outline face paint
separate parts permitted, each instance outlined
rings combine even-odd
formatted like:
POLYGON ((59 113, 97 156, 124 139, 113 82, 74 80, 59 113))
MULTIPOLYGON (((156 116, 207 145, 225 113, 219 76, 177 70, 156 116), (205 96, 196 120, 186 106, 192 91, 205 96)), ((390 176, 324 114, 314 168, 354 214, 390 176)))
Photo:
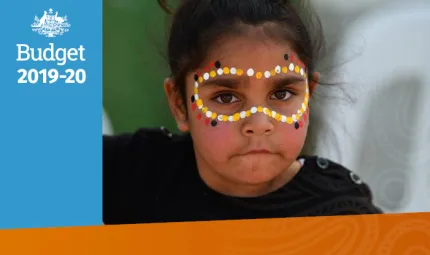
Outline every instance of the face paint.
POLYGON ((194 94, 191 98, 192 108, 194 112, 197 108, 200 112, 196 115, 199 121, 204 116, 206 125, 217 126, 218 122, 235 122, 248 117, 254 114, 262 113, 280 122, 292 125, 297 129, 304 126, 304 122, 300 120, 303 116, 304 121, 307 121, 307 113, 309 97, 309 89, 307 76, 304 65, 299 60, 295 65, 293 62, 295 58, 293 55, 285 54, 284 59, 291 62, 288 66, 281 66, 279 65, 270 70, 262 71, 256 71, 251 68, 245 70, 232 67, 222 67, 220 61, 211 62, 211 64, 205 68, 205 73, 198 73, 194 75, 195 84, 194 85, 194 94), (306 90, 305 97, 300 109, 298 109, 296 113, 288 116, 278 113, 271 109, 261 106, 254 106, 249 109, 229 115, 218 114, 212 111, 205 106, 202 99, 199 97, 198 90, 200 84, 214 77, 224 75, 235 75, 240 76, 245 75, 259 79, 265 78, 268 79, 280 73, 296 72, 305 78, 306 90))

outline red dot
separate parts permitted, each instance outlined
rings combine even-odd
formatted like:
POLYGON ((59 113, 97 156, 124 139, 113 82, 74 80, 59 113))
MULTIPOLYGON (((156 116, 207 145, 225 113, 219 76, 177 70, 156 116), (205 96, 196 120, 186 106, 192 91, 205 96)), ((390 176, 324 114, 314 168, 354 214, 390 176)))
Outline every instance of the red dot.
POLYGON ((301 121, 299 121, 299 126, 302 127, 304 126, 304 123, 301 121))
POLYGON ((215 65, 213 61, 210 62, 210 67, 214 67, 215 65))
POLYGON ((199 120, 203 117, 202 116, 200 113, 197 115, 197 119, 199 120))
POLYGON ((197 72, 197 74, 200 78, 201 75, 201 72, 197 72))
POLYGON ((205 124, 208 125, 209 125, 210 121, 207 117, 205 120, 205 124))
POLYGON ((209 67, 206 67, 205 70, 207 72, 209 72, 209 67))
POLYGON ((305 112, 303 116, 305 121, 307 121, 307 114, 305 112))
POLYGON ((290 58, 291 62, 295 61, 294 60, 294 55, 291 55, 290 58))
POLYGON ((194 102, 192 105, 192 111, 195 111, 197 106, 194 102))

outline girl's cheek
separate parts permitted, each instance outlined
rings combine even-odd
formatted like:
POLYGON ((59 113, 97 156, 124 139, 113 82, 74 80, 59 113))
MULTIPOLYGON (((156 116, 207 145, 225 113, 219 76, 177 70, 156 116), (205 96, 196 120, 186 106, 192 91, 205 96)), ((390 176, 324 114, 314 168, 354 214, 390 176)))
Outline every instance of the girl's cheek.
POLYGON ((234 136, 238 135, 236 130, 235 123, 222 123, 218 122, 217 125, 213 126, 205 120, 207 118, 200 118, 196 117, 194 127, 194 132, 198 135, 201 145, 206 149, 210 151, 217 151, 222 153, 224 151, 226 152, 232 149, 232 143, 238 138, 234 136))
POLYGON ((303 146, 306 139, 308 126, 308 115, 306 111, 306 115, 302 116, 302 117, 296 125, 294 123, 292 124, 279 123, 277 128, 278 136, 277 142, 279 147, 284 151, 287 151, 291 153, 295 153, 296 151, 301 150, 303 146))
POLYGON ((303 140, 306 136, 306 132, 307 126, 297 129, 292 125, 285 124, 281 124, 279 127, 279 136, 282 138, 279 140, 284 141, 292 143, 290 142, 299 142, 303 140))

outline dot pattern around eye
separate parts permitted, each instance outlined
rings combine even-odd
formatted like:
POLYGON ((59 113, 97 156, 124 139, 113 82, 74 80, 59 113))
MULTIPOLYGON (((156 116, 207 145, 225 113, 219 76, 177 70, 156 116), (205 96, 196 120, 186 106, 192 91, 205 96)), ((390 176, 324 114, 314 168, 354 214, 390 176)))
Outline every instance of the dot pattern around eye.
MULTIPOLYGON (((218 125, 217 121, 222 122, 236 122, 242 119, 249 117, 254 114, 262 113, 282 123, 293 124, 297 130, 305 125, 301 119, 302 118, 307 122, 307 114, 309 99, 309 89, 307 76, 305 66, 300 62, 296 64, 291 63, 287 66, 277 66, 272 69, 264 71, 256 71, 252 68, 244 70, 233 67, 222 67, 220 61, 211 62, 210 68, 216 68, 217 71, 206 68, 204 73, 197 73, 194 77, 194 94, 191 98, 192 108, 194 112, 197 108, 200 111, 197 115, 197 119, 202 119, 202 115, 206 117, 205 123, 214 127, 218 125), (244 74, 250 77, 255 77, 256 79, 269 78, 281 73, 287 73, 289 72, 294 72, 304 77, 306 82, 306 91, 304 101, 296 113, 289 116, 283 115, 263 106, 254 106, 247 110, 235 113, 231 115, 225 115, 214 112, 204 105, 198 94, 198 90, 199 86, 202 82, 214 77, 224 75, 234 75, 241 76, 244 74)), ((293 55, 284 54, 285 60, 293 61, 295 59, 293 55)))

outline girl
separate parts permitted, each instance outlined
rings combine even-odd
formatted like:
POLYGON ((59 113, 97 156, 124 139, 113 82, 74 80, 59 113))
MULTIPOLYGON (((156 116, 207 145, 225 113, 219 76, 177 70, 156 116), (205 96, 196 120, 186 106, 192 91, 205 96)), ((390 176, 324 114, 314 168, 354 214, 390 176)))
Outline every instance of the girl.
MULTIPOLYGON (((358 176, 338 164, 317 156, 299 156, 305 141, 309 124, 310 103, 320 74, 315 72, 316 50, 321 45, 312 40, 309 25, 305 23, 296 7, 288 0, 184 0, 174 14, 168 44, 168 58, 172 75, 165 80, 164 86, 171 110, 179 128, 185 135, 175 135, 164 129, 142 129, 132 134, 103 137, 103 219, 105 224, 118 224, 262 218, 382 213, 372 203, 371 192, 358 176)), ((168 11, 166 1, 158 0, 162 7, 168 11)))

